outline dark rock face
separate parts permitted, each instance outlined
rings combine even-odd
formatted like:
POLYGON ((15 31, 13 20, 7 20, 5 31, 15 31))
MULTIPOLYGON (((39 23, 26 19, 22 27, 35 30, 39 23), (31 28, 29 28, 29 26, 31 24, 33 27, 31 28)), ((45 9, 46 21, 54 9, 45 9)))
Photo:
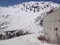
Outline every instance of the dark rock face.
MULTIPOLYGON (((50 3, 46 4, 44 3, 46 2, 41 2, 40 4, 37 2, 33 3, 35 4, 31 3, 32 4, 28 3, 24 3, 22 4, 25 9, 22 10, 29 10, 35 13, 36 12, 40 12, 40 11, 45 9, 51 6, 48 4, 50 3), (41 3, 42 6, 40 6, 41 3), (44 5, 44 6, 43 7, 43 5, 44 5)), ((52 10, 49 12, 50 13, 52 10)))
POLYGON ((14 30, 12 31, 7 31, 3 32, 4 34, 1 33, 0 36, 0 40, 4 40, 9 39, 20 36, 28 34, 32 34, 27 31, 25 32, 22 30, 17 31, 19 30, 14 30))
POLYGON ((43 24, 43 19, 42 19, 39 24, 42 26, 43 24))
POLYGON ((39 35, 38 40, 43 41, 47 41, 45 37, 44 36, 40 36, 39 35))

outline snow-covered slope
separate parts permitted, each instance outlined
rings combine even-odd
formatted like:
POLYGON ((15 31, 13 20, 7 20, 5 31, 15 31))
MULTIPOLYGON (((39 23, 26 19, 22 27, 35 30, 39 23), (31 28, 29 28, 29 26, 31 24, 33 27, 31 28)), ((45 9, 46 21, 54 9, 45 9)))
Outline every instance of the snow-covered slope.
MULTIPOLYGON (((13 6, 9 6, 9 7, 0 7, 0 36, 2 36, 2 37, 0 37, 0 40, 2 38, 2 39, 9 38, 8 36, 12 36, 15 37, 17 35, 17 32, 20 32, 18 34, 21 34, 22 35, 24 34, 25 36, 21 36, 21 37, 16 37, 16 38, 8 39, 8 40, 0 41, 0 45, 29 45, 30 44, 30 45, 51 45, 51 44, 46 44, 46 43, 43 44, 42 42, 39 41, 37 38, 37 36, 39 36, 41 34, 42 35, 43 34, 43 24, 42 23, 43 22, 43 19, 45 15, 49 14, 50 13, 54 11, 60 7, 60 4, 54 3, 53 2, 42 2, 42 1, 41 2, 33 2, 32 0, 31 2, 25 2, 21 4, 18 4, 13 6), (25 35, 25 32, 26 32, 26 34, 29 32, 29 35, 25 35), (21 31, 23 32, 22 34, 21 31), (20 30, 22 30, 20 31, 20 30), (13 34, 13 33, 15 33, 13 34), (1 35, 2 34, 2 35, 1 35)), ((19 36, 19 35, 18 36, 19 36)))
POLYGON ((36 35, 30 34, 31 35, 27 35, 14 38, 8 40, 0 41, 0 45, 57 45, 55 44, 44 43, 38 40, 36 35))
POLYGON ((54 11, 60 7, 60 4, 55 3, 51 2, 41 2, 43 1, 39 2, 35 2, 31 1, 32 2, 25 2, 21 4, 13 5, 15 6, 4 7, 0 7, 0 32, 1 34, 6 35, 5 33, 7 32, 5 31, 12 31, 16 30, 14 31, 19 30, 17 31, 22 30, 25 32, 27 31, 27 32, 35 34, 38 34, 39 33, 40 35, 43 30, 43 25, 42 27, 43 23, 42 25, 43 19, 43 17, 48 14, 54 11))

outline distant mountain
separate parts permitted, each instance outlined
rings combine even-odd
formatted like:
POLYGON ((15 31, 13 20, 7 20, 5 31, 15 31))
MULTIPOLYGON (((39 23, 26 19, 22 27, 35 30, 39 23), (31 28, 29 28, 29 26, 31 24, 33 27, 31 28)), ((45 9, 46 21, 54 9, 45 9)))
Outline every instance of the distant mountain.
POLYGON ((39 2, 35 2, 31 1, 32 2, 25 2, 21 4, 13 5, 15 6, 4 7, 0 7, 0 33, 2 34, 7 31, 12 31, 16 30, 14 31, 19 30, 17 31, 23 30, 24 32, 28 31, 27 32, 35 34, 40 33, 44 32, 43 31, 43 25, 42 27, 43 23, 42 25, 43 19, 43 17, 48 14, 54 11, 60 7, 60 4, 55 3, 51 2, 41 2, 43 1, 39 2))

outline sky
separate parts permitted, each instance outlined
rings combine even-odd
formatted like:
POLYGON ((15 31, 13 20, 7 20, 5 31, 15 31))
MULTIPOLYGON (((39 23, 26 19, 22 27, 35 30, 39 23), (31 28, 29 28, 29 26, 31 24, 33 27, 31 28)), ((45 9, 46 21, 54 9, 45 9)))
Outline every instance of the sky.
POLYGON ((0 0, 0 6, 8 6, 18 4, 24 2, 35 1, 53 1, 51 2, 59 3, 60 5, 60 0, 0 0))

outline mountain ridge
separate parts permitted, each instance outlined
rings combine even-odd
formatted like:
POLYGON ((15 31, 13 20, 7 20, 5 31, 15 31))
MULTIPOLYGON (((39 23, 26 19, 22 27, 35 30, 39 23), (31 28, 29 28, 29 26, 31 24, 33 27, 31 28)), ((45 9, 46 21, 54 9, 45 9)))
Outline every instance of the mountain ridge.
POLYGON ((28 32, 36 34, 39 33, 40 34, 42 30, 43 33, 43 29, 42 22, 44 21, 40 21, 44 18, 44 16, 54 11, 60 7, 60 4, 55 3, 51 2, 36 2, 30 1, 32 2, 25 2, 21 4, 13 5, 15 6, 4 7, 0 7, 1 12, 0 13, 0 32, 3 31, 7 31, 20 30, 20 29, 24 31, 28 31, 28 32))

